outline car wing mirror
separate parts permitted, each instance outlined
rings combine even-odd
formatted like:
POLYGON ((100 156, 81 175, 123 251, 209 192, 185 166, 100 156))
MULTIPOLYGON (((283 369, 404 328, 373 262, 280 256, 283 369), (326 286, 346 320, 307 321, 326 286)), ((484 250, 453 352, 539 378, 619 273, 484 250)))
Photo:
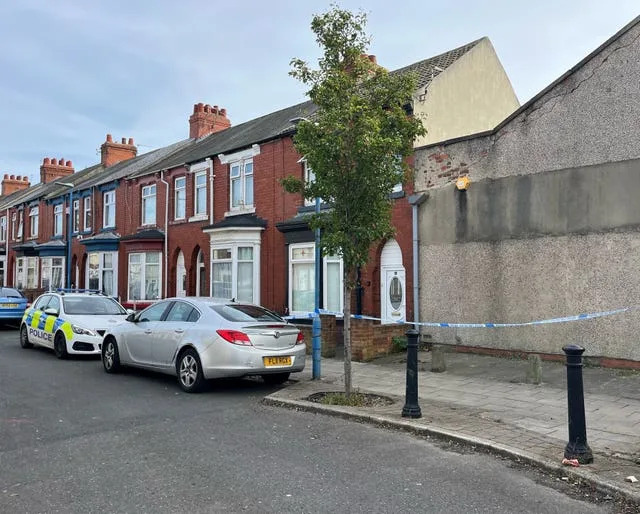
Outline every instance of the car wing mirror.
POLYGON ((58 316, 59 314, 58 310, 54 308, 46 308, 44 311, 45 314, 54 316, 58 316))
POLYGON ((136 314, 137 313, 133 312, 126 317, 126 321, 133 322, 137 322, 136 314))

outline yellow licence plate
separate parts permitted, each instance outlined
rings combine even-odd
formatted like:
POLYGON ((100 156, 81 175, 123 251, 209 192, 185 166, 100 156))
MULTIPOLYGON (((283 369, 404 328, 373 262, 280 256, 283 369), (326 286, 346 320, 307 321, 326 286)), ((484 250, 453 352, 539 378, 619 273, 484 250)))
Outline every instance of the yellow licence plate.
POLYGON ((292 362, 291 356, 277 356, 273 357, 263 357, 263 362, 265 367, 282 366, 291 366, 292 362))
POLYGON ((14 303, 6 303, 1 305, 5 308, 17 308, 18 306, 18 304, 14 303))

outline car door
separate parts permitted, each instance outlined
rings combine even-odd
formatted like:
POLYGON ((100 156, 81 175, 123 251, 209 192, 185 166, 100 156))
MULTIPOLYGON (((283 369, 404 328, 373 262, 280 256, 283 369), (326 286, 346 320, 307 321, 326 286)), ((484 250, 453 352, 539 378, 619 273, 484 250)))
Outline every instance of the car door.
POLYGON ((154 364, 158 366, 165 367, 171 366, 177 348, 179 348, 185 335, 189 331, 189 327, 193 325, 199 316, 197 310, 187 302, 183 301, 174 301, 163 321, 158 322, 155 328, 152 346, 152 355, 154 364))
POLYGON ((28 338, 30 342, 41 345, 50 346, 52 345, 49 341, 45 341, 43 337, 44 331, 39 328, 45 317, 44 310, 47 306, 52 296, 53 295, 42 295, 35 302, 32 313, 26 319, 28 338))
POLYGON ((151 350, 152 346, 153 334, 156 325, 162 318, 171 302, 163 301, 154 304, 145 309, 136 317, 136 321, 127 326, 126 332, 123 332, 125 346, 133 364, 152 365, 152 355, 151 350))

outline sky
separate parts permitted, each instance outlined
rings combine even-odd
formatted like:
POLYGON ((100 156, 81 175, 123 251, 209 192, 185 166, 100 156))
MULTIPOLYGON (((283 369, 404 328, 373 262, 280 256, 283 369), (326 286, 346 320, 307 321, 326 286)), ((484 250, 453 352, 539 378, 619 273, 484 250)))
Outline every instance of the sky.
MULTIPOLYGON (((333 2, 322 0, 219 1, 171 0, 55 0, 0 0, 0 174, 29 175, 32 184, 39 181, 39 167, 44 157, 72 159, 76 172, 99 161, 99 150, 108 132, 116 139, 133 137, 141 153, 185 139, 189 133, 188 119, 195 103, 201 102, 226 108, 229 119, 235 125, 305 100, 305 87, 288 75, 291 59, 297 57, 315 63, 320 53, 309 25, 314 14, 325 12, 333 2)), ((484 36, 489 37, 521 103, 524 103, 640 14, 638 0, 607 2, 600 0, 460 0, 453 2, 424 0, 393 2, 386 0, 342 0, 338 6, 355 11, 362 10, 368 14, 367 31, 373 39, 368 53, 375 54, 379 64, 391 70, 431 57, 484 36)))

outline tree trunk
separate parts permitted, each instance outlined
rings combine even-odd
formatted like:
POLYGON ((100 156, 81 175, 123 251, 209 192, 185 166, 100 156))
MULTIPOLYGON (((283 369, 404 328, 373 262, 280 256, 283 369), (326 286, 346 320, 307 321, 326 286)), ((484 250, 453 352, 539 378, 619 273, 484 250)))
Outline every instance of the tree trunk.
POLYGON ((345 270, 343 283, 344 282, 343 296, 344 308, 343 306, 344 322, 343 338, 344 346, 344 372, 345 394, 348 398, 351 394, 352 390, 351 361, 352 359, 351 346, 351 336, 350 331, 351 323, 350 319, 351 313, 351 291, 352 291, 350 279, 351 277, 349 272, 345 270))

